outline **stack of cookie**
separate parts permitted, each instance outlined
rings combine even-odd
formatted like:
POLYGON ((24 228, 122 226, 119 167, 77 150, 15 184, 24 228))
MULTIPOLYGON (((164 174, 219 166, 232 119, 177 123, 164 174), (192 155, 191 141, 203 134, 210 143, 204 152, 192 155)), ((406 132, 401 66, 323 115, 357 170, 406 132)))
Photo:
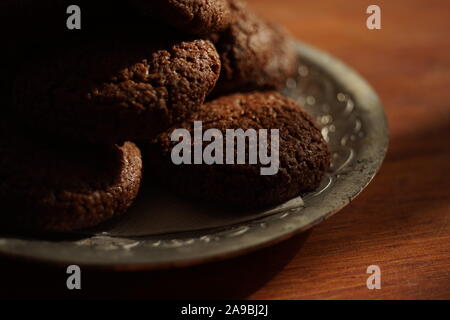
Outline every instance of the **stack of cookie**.
MULTIPOLYGON (((0 129, 0 204, 9 227, 25 230, 61 232, 94 226, 125 212, 139 193, 144 167, 148 183, 160 183, 181 196, 238 208, 253 209, 276 205, 317 187, 330 163, 329 152, 319 130, 311 118, 294 102, 277 93, 295 71, 297 58, 290 37, 279 27, 264 20, 251 11, 243 0, 134 0, 123 4, 122 19, 119 11, 114 21, 87 24, 89 28, 70 34, 55 32, 54 36, 42 38, 39 47, 28 48, 15 58, 17 67, 14 73, 12 88, 12 109, 2 119, 0 129), (278 129, 280 133, 279 170, 276 175, 262 176, 256 164, 175 165, 171 159, 171 151, 175 143, 171 139, 172 132, 179 127, 191 131, 194 121, 201 121, 209 128, 215 128, 224 132, 228 129, 278 129)), ((45 13, 51 16, 55 13, 47 8, 45 13)))

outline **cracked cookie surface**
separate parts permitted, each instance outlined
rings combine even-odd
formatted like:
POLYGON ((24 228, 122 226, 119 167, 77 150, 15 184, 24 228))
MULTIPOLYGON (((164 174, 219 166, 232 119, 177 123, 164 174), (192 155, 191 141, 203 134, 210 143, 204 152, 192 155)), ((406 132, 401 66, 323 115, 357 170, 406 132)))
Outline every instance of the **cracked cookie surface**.
POLYGON ((222 66, 221 76, 213 93, 215 96, 239 92, 246 92, 256 90, 277 90, 283 88, 288 78, 295 73, 298 59, 292 38, 284 29, 277 25, 266 21, 258 16, 241 0, 228 0, 233 19, 230 25, 225 31, 208 36, 214 43, 220 55, 222 66))
POLYGON ((245 94, 236 94, 219 98, 203 105, 201 110, 195 113, 190 119, 183 122, 177 127, 187 129, 193 137, 193 121, 203 121, 203 132, 212 127, 225 133, 227 129, 268 129, 279 129, 280 142, 279 147, 279 172, 274 175, 262 176, 260 172, 261 164, 254 165, 250 164, 174 165, 171 160, 171 150, 178 142, 171 142, 171 134, 175 127, 162 134, 148 145, 145 154, 147 158, 149 170, 154 176, 158 176, 168 187, 181 195, 217 204, 241 208, 257 208, 277 205, 318 187, 330 164, 330 154, 326 143, 311 117, 293 101, 275 92, 256 92, 245 94))
POLYGON ((15 134, 4 126, 0 131, 0 204, 3 222, 2 226, 13 230, 41 232, 64 232, 94 226, 121 214, 133 203, 140 187, 142 175, 142 162, 140 150, 132 142, 126 142, 120 145, 107 146, 70 144, 49 138, 33 137, 23 134, 15 134))
POLYGON ((229 24, 231 20, 231 13, 227 0, 132 0, 135 7, 157 18, 170 25, 174 26, 183 31, 194 34, 201 35, 224 30, 229 24))
POLYGON ((119 36, 112 40, 95 39, 79 45, 61 44, 57 48, 46 50, 23 65, 16 76, 14 85, 15 109, 22 119, 32 127, 74 140, 93 142, 113 143, 131 140, 148 139, 186 117, 199 108, 217 81, 220 71, 220 60, 214 47, 208 40, 174 41, 160 43, 127 37, 125 40, 119 36))

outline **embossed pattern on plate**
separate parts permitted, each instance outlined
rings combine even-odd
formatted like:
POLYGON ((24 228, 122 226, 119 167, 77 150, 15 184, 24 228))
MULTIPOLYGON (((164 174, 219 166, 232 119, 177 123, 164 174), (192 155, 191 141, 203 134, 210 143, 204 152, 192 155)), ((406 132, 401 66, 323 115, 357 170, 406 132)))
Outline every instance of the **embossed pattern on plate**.
POLYGON ((323 180, 321 188, 303 197, 305 205, 284 210, 261 218, 231 226, 190 232, 139 237, 115 237, 102 233, 69 240, 46 240, 0 235, 0 254, 15 256, 56 263, 73 264, 109 268, 139 268, 154 269, 190 265, 234 256, 273 244, 316 225, 345 206, 364 189, 374 176, 382 164, 388 145, 388 131, 386 118, 378 97, 365 80, 341 62, 321 51, 304 44, 298 43, 299 62, 297 77, 288 80, 284 93, 304 106, 317 120, 333 154, 332 168, 323 180))

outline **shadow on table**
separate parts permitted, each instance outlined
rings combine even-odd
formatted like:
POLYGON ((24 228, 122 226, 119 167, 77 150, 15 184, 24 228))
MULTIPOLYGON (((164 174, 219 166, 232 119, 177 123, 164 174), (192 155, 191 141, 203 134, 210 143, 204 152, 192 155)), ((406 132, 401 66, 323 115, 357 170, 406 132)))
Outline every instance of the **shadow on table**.
POLYGON ((82 269, 82 289, 70 291, 66 287, 67 274, 65 268, 31 263, 0 259, 0 298, 56 298, 131 299, 239 299, 244 298, 261 287, 283 268, 299 251, 311 232, 307 232, 269 248, 263 249, 245 256, 198 266, 164 271, 125 271, 119 272, 82 269))

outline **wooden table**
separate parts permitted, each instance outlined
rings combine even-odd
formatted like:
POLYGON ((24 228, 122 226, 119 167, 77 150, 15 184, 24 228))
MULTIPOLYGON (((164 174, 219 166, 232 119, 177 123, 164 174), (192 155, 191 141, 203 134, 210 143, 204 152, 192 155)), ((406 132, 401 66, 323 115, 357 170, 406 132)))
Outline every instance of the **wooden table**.
POLYGON ((71 293, 65 287, 65 269, 3 261, 0 265, 0 291, 3 296, 54 297, 192 298, 308 299, 450 299, 450 18, 450 2, 446 0, 360 1, 336 0, 254 0, 250 3, 261 14, 272 20, 281 22, 298 38, 326 50, 350 64, 369 80, 379 94, 386 108, 391 130, 391 143, 387 158, 379 174, 367 189, 345 209, 307 234, 247 256, 219 263, 174 271, 125 273, 101 272, 83 272, 83 290, 71 293), (382 10, 382 30, 370 31, 366 28, 366 8, 371 4, 378 4, 382 10), (371 265, 379 265, 382 273, 382 290, 368 290, 366 286, 366 268, 371 265))

